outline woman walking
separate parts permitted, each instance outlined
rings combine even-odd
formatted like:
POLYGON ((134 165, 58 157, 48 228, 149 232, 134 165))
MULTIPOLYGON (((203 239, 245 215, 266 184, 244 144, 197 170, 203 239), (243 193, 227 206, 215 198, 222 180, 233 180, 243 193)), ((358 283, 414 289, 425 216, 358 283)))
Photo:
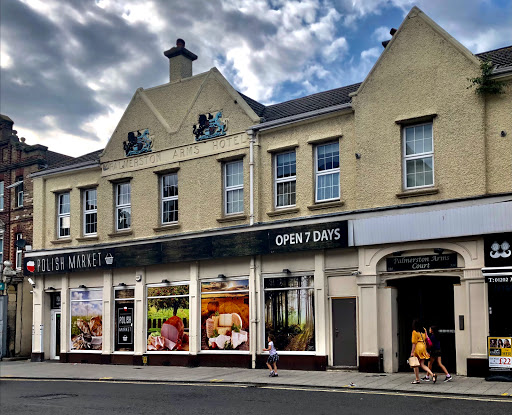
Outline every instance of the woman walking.
MULTIPOLYGON (((430 356, 427 351, 425 339, 427 334, 424 328, 424 335, 422 332, 422 327, 418 319, 413 320, 412 342, 411 357, 417 357, 420 363, 420 367, 428 373, 432 378, 434 384, 437 380, 437 376, 432 372, 430 368, 425 365, 424 360, 426 359, 430 359, 430 356)), ((414 367, 415 379, 411 384, 417 384, 421 383, 419 375, 419 367, 414 367)))
MULTIPOLYGON (((440 344, 438 330, 436 326, 431 326, 429 329, 430 339, 432 343, 432 347, 430 351, 430 359, 427 367, 431 370, 435 361, 439 366, 446 376, 444 382, 448 382, 452 380, 452 376, 449 373, 446 368, 441 361, 441 346, 440 344)), ((428 373, 422 380, 426 381, 430 380, 428 373)))

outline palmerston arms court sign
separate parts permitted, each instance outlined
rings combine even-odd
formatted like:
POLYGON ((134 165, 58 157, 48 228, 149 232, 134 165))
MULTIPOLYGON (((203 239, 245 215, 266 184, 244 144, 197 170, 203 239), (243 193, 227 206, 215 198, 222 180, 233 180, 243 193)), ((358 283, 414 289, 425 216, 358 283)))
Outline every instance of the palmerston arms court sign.
POLYGON ((154 242, 125 246, 102 248, 87 250, 82 247, 78 248, 74 251, 49 255, 40 255, 36 252, 28 253, 24 261, 26 275, 40 275, 125 267, 145 266, 177 262, 257 255, 334 248, 343 248, 348 246, 348 221, 339 221, 320 224, 268 229, 183 239, 154 242))

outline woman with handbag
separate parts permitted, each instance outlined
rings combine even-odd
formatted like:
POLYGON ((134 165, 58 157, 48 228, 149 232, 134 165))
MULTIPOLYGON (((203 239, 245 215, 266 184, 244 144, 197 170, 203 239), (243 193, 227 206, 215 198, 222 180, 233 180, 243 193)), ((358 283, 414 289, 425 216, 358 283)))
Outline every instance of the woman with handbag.
MULTIPOLYGON (((430 360, 428 364, 429 369, 432 369, 434 363, 437 362, 438 365, 445 374, 445 378, 444 382, 448 382, 452 380, 452 376, 449 373, 446 368, 441 361, 441 347, 439 339, 439 335, 438 330, 436 326, 432 326, 429 328, 430 336, 430 356, 431 354, 430 360)), ((431 380, 427 374, 422 380, 427 381, 431 380)))
POLYGON ((415 319, 413 322, 411 358, 409 360, 410 366, 413 367, 415 375, 415 379, 411 384, 417 384, 421 383, 419 375, 419 367, 426 371, 432 378, 434 384, 438 378, 424 363, 425 359, 428 360, 430 359, 430 355, 427 351, 426 344, 426 330, 424 335, 421 331, 422 328, 418 319, 415 319))

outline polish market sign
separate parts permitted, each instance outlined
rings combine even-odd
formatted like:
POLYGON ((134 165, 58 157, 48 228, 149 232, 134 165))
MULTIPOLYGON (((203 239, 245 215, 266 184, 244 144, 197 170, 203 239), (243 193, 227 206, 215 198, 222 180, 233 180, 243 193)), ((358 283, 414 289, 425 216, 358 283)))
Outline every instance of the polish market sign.
POLYGON ((512 337, 488 337, 488 353, 489 369, 493 371, 512 371, 512 337))

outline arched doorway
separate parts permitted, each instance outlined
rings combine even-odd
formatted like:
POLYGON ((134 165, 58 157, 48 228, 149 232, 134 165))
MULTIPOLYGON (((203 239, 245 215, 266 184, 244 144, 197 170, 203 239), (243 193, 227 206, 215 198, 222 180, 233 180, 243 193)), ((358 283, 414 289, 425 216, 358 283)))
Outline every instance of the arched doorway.
POLYGON ((460 278, 455 276, 435 275, 422 275, 388 280, 386 285, 397 289, 398 345, 399 371, 411 371, 406 362, 410 355, 411 346, 412 320, 417 317, 428 330, 429 326, 435 325, 439 328, 443 359, 443 363, 450 372, 456 373, 455 317, 454 308, 454 284, 460 284, 460 278))

